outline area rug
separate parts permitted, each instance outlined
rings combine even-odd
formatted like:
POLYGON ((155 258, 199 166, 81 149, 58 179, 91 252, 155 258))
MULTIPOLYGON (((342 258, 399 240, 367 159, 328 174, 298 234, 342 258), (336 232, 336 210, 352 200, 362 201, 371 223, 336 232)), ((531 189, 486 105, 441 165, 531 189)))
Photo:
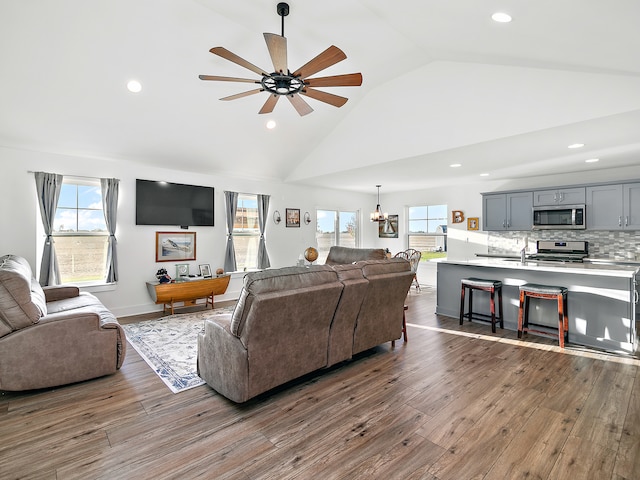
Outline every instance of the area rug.
POLYGON ((204 329, 204 323, 206 319, 219 314, 232 313, 234 307, 230 306, 193 313, 176 314, 158 319, 142 321, 137 323, 122 325, 129 343, 173 392, 178 393, 205 383, 196 373, 197 349, 197 337, 204 329))

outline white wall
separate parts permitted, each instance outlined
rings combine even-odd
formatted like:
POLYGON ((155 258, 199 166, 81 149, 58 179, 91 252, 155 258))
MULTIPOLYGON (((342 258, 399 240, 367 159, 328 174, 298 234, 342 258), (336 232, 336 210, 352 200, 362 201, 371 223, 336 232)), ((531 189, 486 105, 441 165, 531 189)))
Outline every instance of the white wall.
POLYGON ((486 233, 480 230, 474 231, 467 230, 467 217, 479 217, 481 222, 482 205, 481 192, 485 191, 487 184, 483 183, 476 185, 450 186, 426 190, 392 193, 381 196, 381 206, 386 213, 399 215, 399 239, 376 238, 375 245, 381 248, 387 248, 394 253, 406 249, 408 245, 407 231, 408 227, 408 206, 446 204, 448 208, 448 217, 447 221, 448 229, 448 257, 454 259, 467 259, 475 257, 475 253, 487 253, 486 233), (465 219, 462 223, 452 223, 451 210, 460 210, 464 213, 465 219))
MULTIPOLYGON (((178 158, 176 170, 156 169, 136 163, 78 157, 4 148, 0 147, 0 158, 2 186, 0 190, 0 216, 2 223, 0 238, 0 255, 11 253, 25 257, 35 270, 40 264, 41 246, 44 236, 38 209, 34 177, 29 171, 43 171, 73 176, 115 177, 120 179, 120 191, 117 229, 119 276, 118 284, 112 289, 92 290, 118 317, 156 310, 160 307, 153 304, 147 292, 145 282, 153 280, 156 270, 164 265, 172 275, 174 263, 155 263, 155 231, 180 231, 175 227, 135 226, 135 178, 141 178, 211 186, 215 187, 215 227, 191 227, 197 234, 197 260, 189 263, 192 271, 196 271, 199 263, 209 263, 213 269, 223 266, 226 237, 223 190, 271 195, 269 218, 265 236, 272 266, 277 267, 295 265, 300 254, 309 246, 315 246, 315 208, 343 210, 360 210, 367 216, 362 233, 362 246, 373 246, 378 232, 369 229, 368 214, 374 196, 341 191, 248 180, 180 171, 178 158), (302 214, 307 211, 312 215, 312 223, 298 228, 286 228, 284 220, 277 226, 272 220, 272 212, 277 209, 284 216, 285 208, 299 208, 302 214)), ((217 301, 237 298, 241 285, 242 273, 233 276, 227 295, 216 297, 217 301)))
MULTIPOLYGON (((213 269, 222 267, 226 239, 223 190, 271 194, 270 212, 266 232, 267 246, 273 268, 294 265, 302 251, 309 246, 315 246, 315 212, 317 208, 339 210, 359 210, 361 214, 361 247, 387 248, 394 253, 407 248, 407 207, 415 205, 447 204, 449 209, 448 228, 448 256, 452 259, 473 259, 476 253, 487 253, 487 234, 481 230, 468 232, 466 220, 458 224, 451 223, 451 210, 462 210, 466 218, 478 217, 482 226, 481 192, 575 184, 583 182, 614 181, 640 177, 640 167, 633 169, 608 169, 581 175, 549 176, 524 179, 514 182, 486 182, 387 194, 381 189, 380 201, 384 211, 399 215, 399 239, 378 239, 378 224, 369 222, 369 214, 376 204, 376 191, 369 195, 303 186, 293 186, 276 182, 266 182, 181 171, 178 158, 175 170, 152 168, 136 163, 53 154, 0 147, 0 216, 2 220, 0 232, 0 255, 11 253, 25 257, 34 269, 39 266, 43 232, 39 215, 33 176, 29 171, 44 171, 73 176, 112 177, 121 179, 117 231, 120 278, 115 289, 95 292, 102 302, 118 316, 128 315, 157 310, 146 290, 145 282, 154 279, 155 272, 162 264, 172 273, 173 263, 159 264, 155 262, 155 232, 172 228, 135 225, 135 178, 141 178, 211 186, 215 187, 215 227, 197 227, 190 229, 197 232, 197 260, 191 263, 195 272, 199 263, 209 263, 213 269), (312 216, 312 223, 298 228, 285 228, 284 221, 276 226, 270 218, 276 208, 283 216, 285 208, 299 208, 302 214, 308 210, 312 216)), ((228 292, 216 300, 236 299, 241 287, 242 273, 232 279, 228 292)), ((433 272, 426 272, 427 279, 433 272)))

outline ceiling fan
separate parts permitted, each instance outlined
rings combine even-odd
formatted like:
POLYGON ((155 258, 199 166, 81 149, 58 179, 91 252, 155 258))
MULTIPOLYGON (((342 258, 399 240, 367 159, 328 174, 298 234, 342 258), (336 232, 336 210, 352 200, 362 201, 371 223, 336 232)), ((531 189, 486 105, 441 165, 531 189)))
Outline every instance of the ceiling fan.
POLYGON ((322 77, 308 78, 313 75, 345 59, 346 55, 337 47, 333 45, 293 72, 288 69, 287 60, 287 40, 284 36, 284 17, 289 14, 289 5, 285 3, 277 3, 277 13, 282 17, 282 34, 263 33, 275 72, 269 73, 238 56, 223 47, 210 48, 210 52, 250 70, 262 76, 257 80, 244 78, 204 75, 198 75, 201 80, 253 83, 260 85, 258 88, 219 99, 225 101, 232 100, 267 91, 270 95, 259 112, 261 114, 271 113, 281 96, 286 96, 301 117, 310 113, 314 110, 300 95, 306 96, 337 107, 344 105, 349 99, 319 90, 313 87, 360 86, 362 83, 362 73, 355 73, 322 77))

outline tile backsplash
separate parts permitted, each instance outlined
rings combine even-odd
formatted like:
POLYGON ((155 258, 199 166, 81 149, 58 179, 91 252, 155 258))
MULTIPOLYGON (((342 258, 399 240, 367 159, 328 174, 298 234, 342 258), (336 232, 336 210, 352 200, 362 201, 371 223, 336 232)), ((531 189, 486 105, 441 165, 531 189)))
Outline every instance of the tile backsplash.
POLYGON ((524 231, 488 232, 488 254, 519 254, 525 238, 528 238, 528 253, 535 253, 537 240, 557 241, 574 240, 589 242, 589 257, 634 260, 640 260, 640 231, 605 231, 546 230, 542 231, 524 231))

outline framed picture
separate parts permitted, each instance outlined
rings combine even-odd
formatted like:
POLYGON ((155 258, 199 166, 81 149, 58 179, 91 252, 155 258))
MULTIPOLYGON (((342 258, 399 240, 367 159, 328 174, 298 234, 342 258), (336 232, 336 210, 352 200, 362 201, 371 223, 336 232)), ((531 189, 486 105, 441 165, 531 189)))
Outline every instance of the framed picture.
POLYGON ((467 229, 470 230, 478 230, 479 228, 479 218, 477 217, 469 217, 467 220, 467 229))
POLYGON ((212 276, 211 273, 211 268, 209 264, 200 264, 199 267, 200 275, 205 278, 209 278, 212 276))
POLYGON ((156 232, 156 262, 161 262, 181 260, 196 260, 196 232, 156 232))
POLYGON ((294 209, 286 208, 286 227, 300 227, 300 209, 294 209))
POLYGON ((378 222, 379 226, 378 228, 379 232, 379 238, 398 238, 398 215, 388 215, 388 218, 383 221, 378 222))

